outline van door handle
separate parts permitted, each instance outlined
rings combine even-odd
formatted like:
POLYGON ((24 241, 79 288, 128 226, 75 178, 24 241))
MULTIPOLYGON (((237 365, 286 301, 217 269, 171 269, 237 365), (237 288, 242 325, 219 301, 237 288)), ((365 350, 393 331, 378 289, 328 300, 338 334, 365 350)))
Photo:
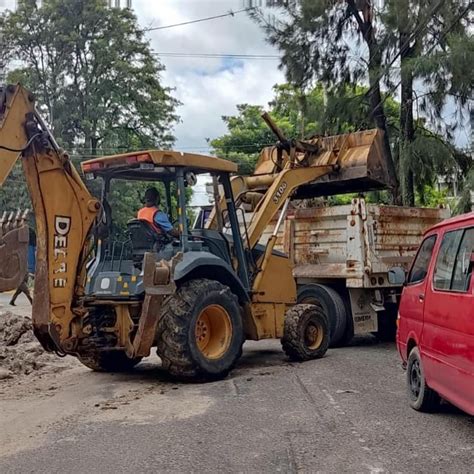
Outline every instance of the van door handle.
POLYGON ((423 294, 419 294, 419 301, 422 302, 424 301, 425 297, 425 295, 423 294))

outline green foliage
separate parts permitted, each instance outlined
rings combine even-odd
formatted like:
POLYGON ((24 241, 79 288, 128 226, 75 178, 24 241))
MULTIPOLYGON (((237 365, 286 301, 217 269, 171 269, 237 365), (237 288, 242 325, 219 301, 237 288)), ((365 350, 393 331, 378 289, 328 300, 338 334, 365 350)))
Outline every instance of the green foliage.
POLYGON ((436 207, 445 206, 448 204, 447 191, 443 190, 437 190, 432 186, 424 185, 423 189, 419 189, 416 193, 416 205, 422 207, 436 207))
MULTIPOLYGON (((1 50, 2 58, 11 61, 12 66, 21 61, 22 67, 11 71, 8 78, 10 82, 21 82, 36 94, 39 110, 45 118, 58 142, 69 151, 76 164, 86 158, 148 148, 169 148, 173 143, 172 127, 177 120, 175 110, 178 103, 171 95, 171 90, 162 85, 160 76, 164 68, 152 51, 132 11, 127 9, 108 8, 104 0, 43 0, 38 7, 39 2, 24 0, 19 2, 17 10, 0 16, 0 28, 2 32, 2 42, 9 46, 1 50)), ((143 186, 137 183, 116 182, 112 189, 110 201, 118 225, 122 230, 127 220, 134 215, 139 204, 137 193, 142 191, 143 186)), ((16 206, 11 190, 15 182, 12 177, 0 195, 2 208, 16 206)), ((92 189, 97 194, 97 184, 92 189)))
POLYGON ((27 187, 23 174, 21 163, 19 161, 13 169, 9 177, 0 189, 0 216, 5 211, 15 211, 19 209, 23 210, 28 209, 32 210, 32 206, 27 187))
MULTIPOLYGON (((325 136, 351 132, 376 126, 369 114, 367 105, 357 100, 367 89, 361 86, 347 87, 338 91, 325 91, 321 84, 303 93, 300 89, 288 84, 274 86, 274 97, 269 104, 269 111, 273 119, 288 138, 306 138, 317 135, 325 136)), ((276 137, 261 118, 264 108, 256 105, 242 104, 237 106, 237 115, 223 117, 229 133, 210 141, 215 153, 219 156, 233 161, 239 164, 239 172, 243 174, 251 174, 262 148, 275 144, 276 137)), ((396 122, 399 111, 398 105, 392 98, 388 98, 389 126, 396 122)))
POLYGON ((454 210, 456 214, 460 214, 469 212, 474 210, 474 204, 472 200, 473 198, 470 192, 474 192, 474 167, 472 167, 467 174, 466 174, 462 183, 462 192, 461 197, 457 205, 454 210))
MULTIPOLYGON (((282 63, 289 82, 304 90, 312 87, 315 82, 324 85, 328 91, 338 91, 363 81, 370 83, 370 88, 358 98, 366 106, 366 117, 374 116, 378 127, 384 129, 387 122, 392 154, 397 160, 395 171, 401 179, 401 194, 406 204, 413 205, 414 189, 419 191, 432 181, 435 168, 443 174, 450 171, 459 154, 452 145, 455 129, 460 123, 462 112, 457 115, 458 120, 448 124, 441 117, 448 101, 454 101, 461 112, 471 96, 474 79, 474 40, 470 31, 472 27, 472 5, 469 11, 469 0, 448 0, 443 2, 420 0, 386 0, 375 9, 374 2, 349 0, 336 2, 328 0, 291 0, 277 3, 284 11, 280 21, 268 21, 258 10, 252 14, 266 31, 269 42, 279 48, 282 54, 282 63), (392 91, 401 90, 402 106, 394 121, 390 103, 381 97, 380 90, 384 84, 392 91), (430 118, 429 127, 435 131, 445 144, 427 143, 426 128, 420 117, 430 118), (436 157, 431 156, 426 145, 434 145, 436 157), (416 91, 422 84, 422 93, 416 91)), ((362 105, 354 104, 346 110, 360 110, 362 105)), ((461 167, 456 171, 465 177, 466 170, 461 167)), ((385 147, 386 154, 390 154, 390 147, 385 147)))

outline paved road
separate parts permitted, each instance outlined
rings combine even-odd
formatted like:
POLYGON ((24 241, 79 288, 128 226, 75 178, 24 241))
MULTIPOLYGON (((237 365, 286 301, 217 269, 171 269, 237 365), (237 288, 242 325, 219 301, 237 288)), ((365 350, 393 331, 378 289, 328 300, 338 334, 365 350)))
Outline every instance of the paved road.
POLYGON ((24 294, 20 294, 17 299, 15 308, 9 304, 14 291, 10 291, 12 292, 0 293, 0 312, 5 311, 11 311, 17 314, 31 316, 31 306, 29 302, 24 294))
POLYGON ((240 364, 230 378, 220 382, 200 385, 178 385, 168 380, 154 357, 142 362, 133 374, 96 374, 76 365, 64 372, 0 386, 0 472, 70 473, 147 472, 359 472, 472 472, 474 449, 474 419, 447 405, 436 415, 418 414, 407 407, 404 389, 404 378, 394 346, 365 339, 353 347, 329 351, 325 359, 299 364, 290 364, 284 359, 277 342, 248 343, 240 364))

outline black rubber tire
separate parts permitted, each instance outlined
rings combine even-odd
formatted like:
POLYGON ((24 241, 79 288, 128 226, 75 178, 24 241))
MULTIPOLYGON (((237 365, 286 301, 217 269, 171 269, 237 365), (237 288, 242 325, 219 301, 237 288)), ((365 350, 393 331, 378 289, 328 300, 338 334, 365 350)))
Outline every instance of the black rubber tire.
POLYGON ((345 335, 347 326, 348 317, 344 301, 337 291, 332 288, 325 285, 317 284, 309 284, 301 287, 298 292, 297 302, 300 304, 303 303, 312 304, 319 302, 327 315, 329 323, 330 339, 330 347, 334 347, 339 346, 341 341, 345 335))
POLYGON ((285 314, 284 333, 281 342, 283 350, 292 361, 303 361, 321 358, 325 355, 329 345, 329 329, 328 320, 323 308, 319 303, 314 304, 298 304, 289 309, 285 314), (315 347, 309 347, 306 336, 308 327, 312 323, 317 324, 322 333, 320 343, 315 347))
POLYGON ((349 294, 345 294, 343 299, 346 313, 346 326, 343 334, 341 338, 336 345, 331 346, 333 347, 344 347, 349 345, 352 340, 354 336, 354 324, 349 294))
POLYGON ((157 333, 157 352, 162 361, 164 367, 173 377, 185 381, 197 381, 216 380, 226 377, 241 356, 244 339, 243 321, 237 297, 231 292, 230 288, 216 281, 205 279, 197 279, 186 282, 171 296, 164 303, 157 333), (212 305, 218 305, 225 309, 229 317, 232 328, 231 340, 227 349, 219 358, 211 359, 207 358, 198 347, 196 340, 196 324, 199 316, 204 309, 212 305))
POLYGON ((439 407, 440 401, 440 396, 427 385, 418 347, 415 346, 411 351, 408 358, 407 367, 407 388, 410 406, 414 409, 423 412, 433 412, 439 407))
POLYGON ((111 351, 107 352, 100 352, 79 356, 78 359, 82 364, 94 371, 101 372, 127 372, 134 368, 142 359, 141 357, 130 359, 125 352, 117 351, 111 351))

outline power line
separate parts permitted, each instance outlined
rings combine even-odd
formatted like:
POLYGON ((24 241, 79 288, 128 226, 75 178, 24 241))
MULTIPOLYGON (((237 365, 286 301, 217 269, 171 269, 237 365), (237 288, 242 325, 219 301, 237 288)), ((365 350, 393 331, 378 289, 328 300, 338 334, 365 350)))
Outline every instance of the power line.
POLYGON ((157 52, 152 54, 162 57, 189 58, 216 59, 223 59, 227 58, 234 59, 266 60, 280 60, 280 56, 276 55, 260 54, 241 54, 229 53, 231 54, 223 53, 190 53, 168 52, 157 52))
POLYGON ((226 17, 233 17, 238 14, 254 10, 258 7, 250 7, 235 11, 230 10, 228 13, 202 18, 180 23, 163 26, 156 27, 152 27, 141 30, 141 32, 145 32, 154 31, 173 28, 197 23, 202 22, 209 21, 226 17))

